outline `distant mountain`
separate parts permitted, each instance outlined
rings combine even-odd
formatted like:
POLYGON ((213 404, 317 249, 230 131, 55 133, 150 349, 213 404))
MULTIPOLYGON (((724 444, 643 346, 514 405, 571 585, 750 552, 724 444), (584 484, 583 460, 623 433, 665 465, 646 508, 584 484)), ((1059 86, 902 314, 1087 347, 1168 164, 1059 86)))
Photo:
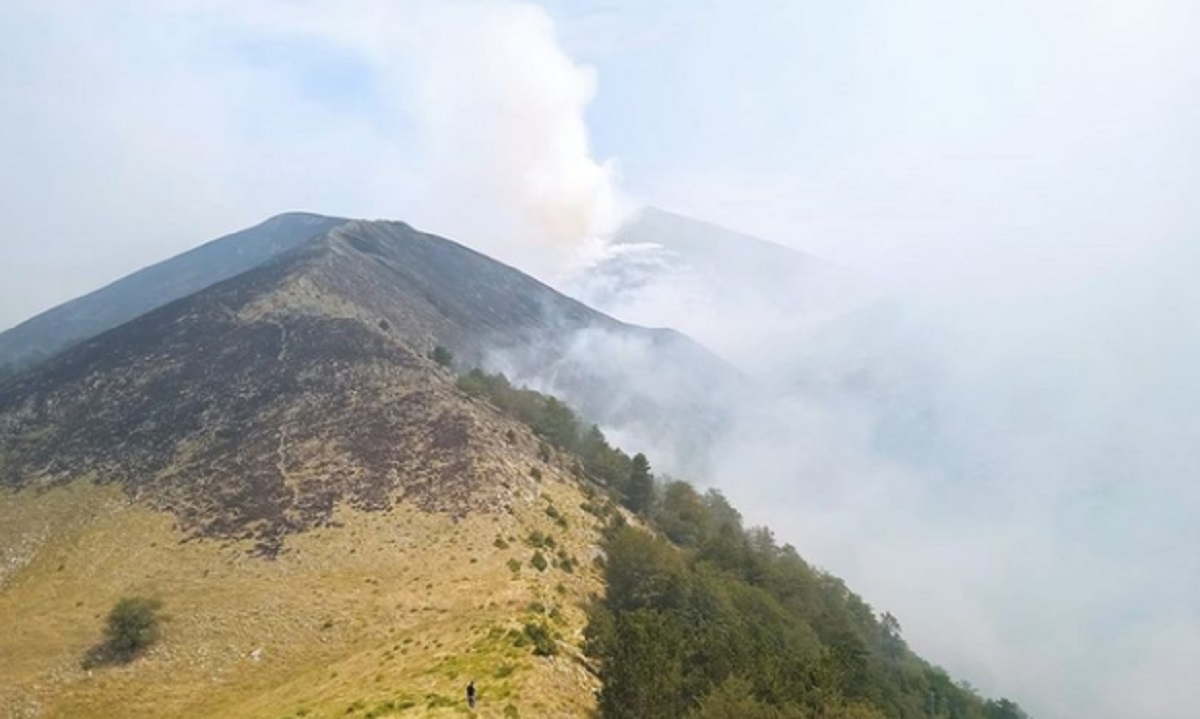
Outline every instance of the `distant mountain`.
POLYGON ((701 342, 747 371, 757 370, 763 346, 777 345, 779 336, 806 327, 858 300, 867 290, 859 278, 832 263, 762 239, 649 206, 636 213, 616 234, 604 259, 568 281, 564 288, 590 305, 631 323, 671 326, 701 342), (731 336, 730 326, 737 328, 736 338, 731 336))
POLYGON ((343 219, 304 213, 287 213, 272 218, 259 225, 210 242, 202 246, 136 272, 109 285, 44 312, 0 334, 0 376, 31 366, 78 342, 85 340, 154 309, 246 271, 344 223, 343 219))
POLYGON ((868 418, 876 450, 915 461, 927 455, 937 423, 929 387, 928 330, 915 330, 911 309, 847 269, 789 247, 649 206, 636 214, 615 234, 607 258, 567 282, 564 289, 596 308, 632 323, 671 326, 704 344, 754 380, 755 399, 738 402, 731 423, 750 436, 760 435, 764 412, 783 401, 836 415, 848 412, 868 418))
POLYGON ((755 292, 762 294, 781 307, 802 311, 805 305, 819 300, 817 282, 828 283, 833 276, 846 274, 830 263, 799 251, 739 232, 653 207, 646 207, 634 215, 615 235, 611 256, 590 269, 581 280, 591 283, 594 290, 585 294, 600 305, 608 306, 663 281, 689 279, 706 281, 708 290, 724 295, 735 295, 746 291, 742 281, 753 279, 755 292))

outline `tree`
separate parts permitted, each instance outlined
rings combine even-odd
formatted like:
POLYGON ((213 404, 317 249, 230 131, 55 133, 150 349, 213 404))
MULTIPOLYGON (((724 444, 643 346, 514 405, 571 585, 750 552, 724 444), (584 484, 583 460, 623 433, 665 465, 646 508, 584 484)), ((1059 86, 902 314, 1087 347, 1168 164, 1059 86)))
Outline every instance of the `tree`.
POLYGON ((655 519, 656 523, 668 538, 678 545, 685 547, 695 547, 711 534, 711 524, 708 510, 701 496, 689 483, 678 481, 666 483, 655 519))
POLYGON ((440 366, 449 368, 453 361, 453 354, 445 347, 441 345, 436 345, 429 356, 440 366))
POLYGON ((632 458, 627 496, 626 506, 635 512, 642 513, 650 509, 654 498, 653 476, 650 471, 650 465, 644 454, 638 453, 632 458))
POLYGON ((752 683, 740 677, 732 676, 723 682, 701 700, 699 708, 690 715, 690 719, 725 719, 731 717, 742 719, 778 719, 781 715, 775 707, 760 702, 754 697, 752 683))
POLYGON ((110 658, 120 661, 130 661, 160 638, 160 617, 158 613, 163 603, 157 599, 138 597, 128 597, 120 599, 110 612, 107 618, 105 633, 106 640, 102 648, 110 658))
POLYGON ((684 717, 689 709, 683 690, 684 670, 682 645, 684 637, 679 624, 660 612, 648 609, 637 609, 620 615, 616 622, 614 641, 610 644, 613 654, 602 659, 601 666, 602 688, 598 697, 602 715, 606 717, 684 717))
POLYGON ((1007 699, 1002 699, 996 700, 989 700, 985 706, 985 713, 988 719, 1028 719, 1028 715, 1015 703, 1007 699))
POLYGON ((897 618, 889 612, 885 612, 880 618, 880 647, 884 655, 892 659, 903 657, 907 651, 907 646, 901 635, 901 627, 897 618))
POLYGON ((534 432, 555 447, 562 450, 573 451, 579 440, 579 423, 573 411, 565 404, 553 397, 545 397, 540 409, 531 426, 534 432))

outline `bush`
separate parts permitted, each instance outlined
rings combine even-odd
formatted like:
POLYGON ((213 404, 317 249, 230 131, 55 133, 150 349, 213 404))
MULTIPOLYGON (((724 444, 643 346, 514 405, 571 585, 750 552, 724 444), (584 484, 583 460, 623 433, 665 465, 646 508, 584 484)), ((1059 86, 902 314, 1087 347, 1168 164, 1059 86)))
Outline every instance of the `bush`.
POLYGON ((132 655, 143 650, 158 640, 160 634, 158 610, 162 608, 162 601, 155 599, 135 597, 121 599, 110 612, 107 619, 106 633, 107 645, 116 653, 132 655))
POLYGON ((545 571, 548 566, 548 562, 547 561, 540 551, 535 551, 530 560, 530 564, 540 572, 545 571))
POLYGON ((562 528, 567 528, 568 523, 564 515, 552 504, 551 504, 546 507, 545 512, 548 516, 552 518, 556 524, 562 528))
POLYGON ((525 544, 530 547, 537 549, 551 547, 555 545, 553 538, 550 536, 541 532, 540 530, 535 529, 530 531, 525 540, 525 544))
POLYGON ((527 623, 524 628, 524 635, 534 645, 533 652, 536 656, 551 656, 555 655, 557 651, 557 647, 553 637, 549 629, 545 624, 535 623, 527 623))
POLYGON ((565 548, 560 548, 557 554, 559 568, 563 571, 569 573, 574 573, 576 563, 573 557, 567 552, 565 548))
POLYGON ((89 668, 101 664, 130 662, 159 639, 161 618, 159 612, 163 603, 158 599, 139 597, 127 597, 119 600, 109 613, 106 621, 104 642, 90 650, 84 660, 84 666, 89 668))
POLYGON ((440 366, 448 368, 453 364, 453 355, 448 349, 443 346, 439 345, 434 348, 430 354, 430 358, 440 366))

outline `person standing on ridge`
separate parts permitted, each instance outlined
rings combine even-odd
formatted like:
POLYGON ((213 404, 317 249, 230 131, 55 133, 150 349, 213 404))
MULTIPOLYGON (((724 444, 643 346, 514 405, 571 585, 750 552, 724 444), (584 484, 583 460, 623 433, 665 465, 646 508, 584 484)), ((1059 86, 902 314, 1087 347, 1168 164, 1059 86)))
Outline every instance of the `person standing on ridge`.
POLYGON ((467 701, 469 708, 474 709, 476 705, 476 689, 473 679, 467 686, 466 691, 467 701))

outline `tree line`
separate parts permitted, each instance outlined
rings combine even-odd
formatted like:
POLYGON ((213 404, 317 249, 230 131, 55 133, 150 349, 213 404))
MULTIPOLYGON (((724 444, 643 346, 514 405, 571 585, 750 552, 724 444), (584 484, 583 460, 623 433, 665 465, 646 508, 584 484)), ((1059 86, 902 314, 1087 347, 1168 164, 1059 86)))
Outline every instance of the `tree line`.
POLYGON ((475 370, 459 378, 460 390, 487 400, 529 426, 545 443, 577 457, 577 473, 603 486, 613 498, 640 516, 653 533, 628 525, 618 511, 596 511, 605 522, 605 594, 590 606, 585 649, 604 683, 598 699, 602 716, 780 719, 1029 719, 1023 710, 1009 699, 989 700, 914 654, 903 640, 899 621, 889 613, 878 614, 840 579, 809 565, 790 544, 779 545, 768 527, 745 527, 740 515, 716 489, 702 493, 685 481, 657 481, 644 454, 630 456, 609 444, 598 427, 584 423, 560 400, 510 383, 504 376, 475 370))

